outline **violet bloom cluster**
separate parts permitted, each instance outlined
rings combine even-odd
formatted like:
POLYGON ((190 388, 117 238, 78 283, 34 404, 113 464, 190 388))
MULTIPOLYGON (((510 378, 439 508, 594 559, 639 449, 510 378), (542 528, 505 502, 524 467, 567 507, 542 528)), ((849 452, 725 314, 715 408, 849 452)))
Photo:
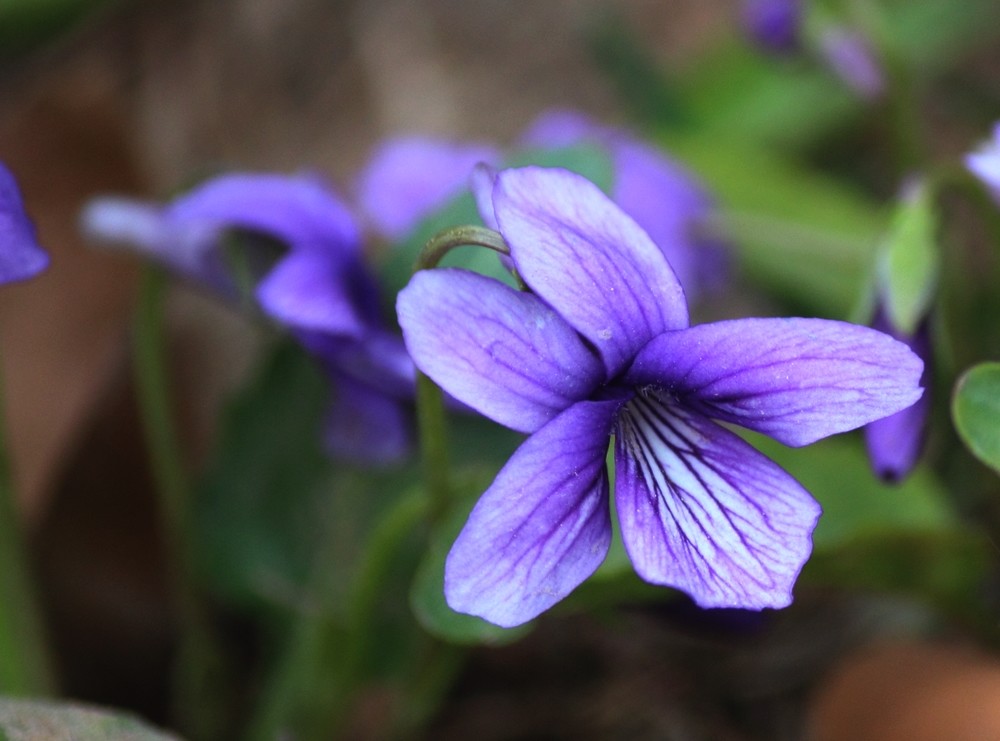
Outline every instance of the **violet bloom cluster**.
POLYGON ((885 75, 880 61, 870 42, 861 32, 846 26, 833 25, 823 30, 819 43, 819 50, 829 67, 850 89, 863 98, 870 100, 876 99, 884 92, 886 85, 885 75))
POLYGON ((8 168, 0 162, 0 283, 16 282, 33 277, 44 270, 49 264, 48 254, 38 245, 35 228, 25 210, 23 200, 15 178, 8 168))
POLYGON ((870 328, 819 319, 741 319, 689 327, 685 295, 665 256, 640 226, 589 181, 566 171, 530 167, 499 172, 490 195, 497 224, 518 273, 531 291, 522 293, 492 278, 455 268, 419 271, 398 297, 397 308, 406 343, 417 367, 457 399, 499 423, 529 435, 478 502, 446 559, 445 592, 450 607, 507 627, 527 622, 563 598, 601 565, 611 542, 607 449, 614 436, 615 504, 625 548, 638 574, 648 582, 684 590, 702 607, 775 608, 790 604, 793 582, 811 550, 810 538, 821 509, 805 489, 779 467, 719 422, 740 425, 797 447, 910 407, 920 396, 921 361, 903 344, 870 328))
MULTIPOLYGON (((690 298, 722 284, 725 274, 725 250, 719 241, 707 235, 707 222, 715 207, 712 198, 692 173, 623 129, 605 126, 576 111, 554 110, 541 114, 526 130, 518 142, 518 147, 555 149, 586 145, 608 152, 613 170, 611 198, 639 223, 665 253, 690 298)), ((382 235, 393 240, 401 239, 425 217, 468 188, 470 172, 477 163, 497 166, 503 158, 499 149, 480 143, 459 144, 421 137, 405 137, 383 143, 357 181, 358 200, 371 225, 382 235)))
POLYGON ((121 198, 95 199, 84 210, 83 227, 92 239, 132 246, 180 275, 228 299, 239 300, 249 293, 261 311, 291 332, 319 360, 333 383, 333 396, 324 434, 332 452, 342 457, 380 463, 400 456, 407 447, 408 437, 403 398, 412 397, 413 368, 400 339, 388 331, 381 318, 377 287, 363 261, 359 228, 352 213, 318 177, 263 174, 232 174, 215 178, 164 206, 121 198))

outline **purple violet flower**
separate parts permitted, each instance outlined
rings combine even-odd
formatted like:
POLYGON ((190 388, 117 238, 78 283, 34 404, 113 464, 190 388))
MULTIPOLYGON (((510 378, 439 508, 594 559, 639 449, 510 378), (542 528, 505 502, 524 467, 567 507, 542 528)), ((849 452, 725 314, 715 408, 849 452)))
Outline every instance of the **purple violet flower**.
POLYGON ((381 145, 359 176, 356 188, 359 205, 376 232, 391 240, 401 240, 427 216, 468 187, 469 176, 474 166, 482 161, 491 164, 499 163, 500 153, 496 148, 482 144, 462 144, 416 136, 388 140, 381 145))
POLYGON ((744 0, 742 8, 742 21, 748 37, 764 50, 776 53, 786 53, 795 49, 798 45, 802 11, 800 0, 744 0))
POLYGON ((408 444, 402 399, 412 398, 413 368, 400 339, 389 332, 382 321, 377 287, 362 260, 360 232, 350 211, 317 177, 256 174, 232 174, 215 178, 164 206, 120 198, 98 198, 86 206, 82 218, 84 231, 94 240, 131 245, 168 268, 230 300, 237 300, 250 291, 261 311, 288 329, 320 362, 333 382, 333 400, 327 417, 326 440, 333 454, 380 463, 401 456, 408 444))
POLYGON ((26 213, 20 191, 13 175, 7 167, 0 163, 0 248, 0 283, 8 283, 28 279, 43 271, 49 264, 49 256, 38 244, 34 226, 26 213))
POLYGON ((694 175, 653 147, 640 141, 623 129, 600 125, 585 115, 570 110, 552 110, 539 116, 522 137, 523 145, 539 147, 567 147, 590 142, 606 148, 612 158, 613 182, 610 194, 615 203, 638 223, 664 253, 690 300, 707 290, 717 288, 725 281, 725 250, 720 243, 699 233, 714 209, 714 201, 694 175))
POLYGON ((993 138, 983 143, 976 151, 965 156, 965 163, 968 170, 988 187, 995 200, 1000 202, 1000 123, 996 123, 993 130, 993 138))
POLYGON ((870 100, 877 98, 883 93, 886 83, 882 68, 868 40, 860 32, 844 26, 830 26, 824 30, 820 38, 820 52, 833 72, 850 88, 861 97, 870 100))
MULTIPOLYGON (((864 435, 869 458, 874 472, 883 480, 890 483, 897 483, 905 479, 917 463, 925 441, 930 407, 930 394, 926 392, 914 404, 891 415, 874 421, 865 426, 864 435)), ((925 364, 919 383, 927 389, 930 380, 932 351, 930 337, 930 321, 927 317, 920 323, 913 335, 908 335, 893 325, 885 308, 878 305, 871 327, 885 333, 906 344, 925 364)))
POLYGON ((684 590, 702 607, 776 608, 790 604, 792 586, 811 549, 810 537, 821 508, 799 483, 716 420, 764 433, 797 447, 899 411, 919 399, 922 363, 906 346, 873 329, 822 319, 741 319, 690 327, 684 294, 666 259, 646 233, 592 183, 567 171, 530 167, 499 172, 492 193, 495 217, 515 265, 531 292, 521 292, 487 277, 452 267, 418 272, 398 297, 397 310, 407 346, 417 366, 451 395, 491 419, 529 435, 473 509, 446 562, 445 593, 450 607, 506 627, 525 623, 561 600, 601 564, 611 543, 607 448, 615 438, 615 504, 626 550, 638 574, 647 581, 684 590))

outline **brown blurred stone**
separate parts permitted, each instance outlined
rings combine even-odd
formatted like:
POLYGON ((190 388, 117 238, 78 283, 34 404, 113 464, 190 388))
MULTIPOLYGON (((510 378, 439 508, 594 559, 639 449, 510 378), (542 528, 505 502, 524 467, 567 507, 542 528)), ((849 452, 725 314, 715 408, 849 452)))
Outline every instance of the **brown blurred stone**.
POLYGON ((809 741, 987 741, 1000 738, 1000 662, 994 657, 968 649, 941 645, 910 643, 871 648, 849 656, 821 687, 815 699, 810 720, 809 741))

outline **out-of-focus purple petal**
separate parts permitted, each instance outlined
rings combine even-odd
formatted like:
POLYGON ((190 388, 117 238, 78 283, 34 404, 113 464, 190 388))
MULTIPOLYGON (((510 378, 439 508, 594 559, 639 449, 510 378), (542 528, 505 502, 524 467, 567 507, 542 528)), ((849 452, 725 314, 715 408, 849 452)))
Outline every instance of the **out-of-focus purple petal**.
POLYGON ((448 604, 456 611, 476 615, 500 626, 511 627, 527 622, 566 596, 598 567, 607 554, 611 538, 606 461, 610 427, 619 402, 583 402, 573 405, 523 442, 476 505, 446 560, 445 593, 448 604))
POLYGON ((992 192, 995 200, 1000 201, 1000 122, 994 126, 993 138, 983 143, 976 151, 966 155, 965 162, 967 169, 984 183, 992 192))
POLYGON ((501 231, 509 245, 516 268, 529 287, 550 305, 599 350, 610 378, 631 362, 637 350, 662 331, 687 327, 688 317, 684 291, 663 255, 643 230, 593 184, 579 175, 563 170, 530 167, 501 171, 494 192, 494 207, 501 231))
POLYGON ((702 325, 658 336, 640 352, 625 379, 636 386, 654 385, 677 398, 687 407, 702 414, 768 434, 787 445, 802 446, 832 434, 852 429, 910 406, 920 398, 923 362, 904 344, 883 333, 865 327, 823 319, 742 319, 702 325))
POLYGON ((21 194, 15 178, 8 168, 0 162, 0 283, 20 281, 33 277, 45 269, 49 263, 49 256, 37 242, 36 231, 25 210, 21 194))
POLYGON ((606 145, 617 135, 614 129, 599 124, 589 117, 577 111, 566 109, 552 109, 541 114, 526 128, 520 139, 522 145, 529 147, 562 148, 570 147, 589 141, 596 144, 606 145))
POLYGON ((708 420, 667 403, 667 396, 637 395, 620 413, 616 431, 616 468, 615 501, 625 548, 638 574, 647 581, 684 590, 702 607, 779 608, 791 603, 793 583, 811 551, 811 536, 821 509, 804 488, 778 466, 734 434, 708 420))
POLYGON ((366 329, 366 324, 351 296, 351 287, 345 283, 344 261, 328 251, 316 249, 302 249, 287 254, 256 287, 256 295, 262 309, 274 319, 292 328, 321 331, 333 334, 360 336, 366 329))
POLYGON ((604 379, 602 366, 569 325, 537 296, 517 291, 493 279, 466 271, 452 268, 417 272, 399 295, 396 308, 406 344, 417 367, 458 400, 498 422, 521 432, 533 432, 579 399, 585 398, 604 379))
POLYGON ((499 230, 494 210, 492 196, 498 171, 492 166, 486 163, 479 163, 473 169, 471 179, 472 189, 480 216, 485 226, 495 231, 499 230))
MULTIPOLYGON (((871 422, 863 429, 870 462, 875 473, 884 481, 893 483, 902 481, 917 463, 926 438, 928 417, 930 412, 930 391, 925 391, 924 395, 914 404, 892 415, 871 422)), ((931 361, 930 322, 926 318, 919 326, 914 336, 908 338, 892 330, 885 312, 879 309, 872 327, 889 333, 909 346, 912 351, 925 362, 920 382, 925 388, 929 388, 931 361)))
POLYGON ((336 374, 333 379, 332 389, 333 397, 324 422, 324 441, 331 454, 341 459, 369 464, 387 464, 400 459, 410 447, 409 433, 410 421, 402 403, 363 383, 359 383, 342 374, 336 374))
POLYGON ((358 200, 367 217, 380 233, 392 240, 401 239, 432 211, 441 206, 468 186, 473 167, 480 162, 499 163, 500 153, 493 147, 482 144, 461 144, 421 137, 406 137, 387 141, 379 148, 359 177, 357 189, 358 200))
POLYGON ((686 169, 668 159, 653 147, 633 141, 621 141, 614 147, 616 176, 613 194, 614 200, 644 229, 663 252, 689 298, 720 283, 725 270, 725 254, 720 244, 699 238, 696 232, 711 213, 714 204, 708 193, 686 169))
POLYGON ((120 197, 99 197, 88 202, 81 213, 81 228, 86 238, 92 242, 129 248, 187 279, 207 286, 225 295, 233 295, 235 286, 218 248, 220 226, 213 222, 180 222, 169 218, 166 207, 136 199, 120 197))
POLYGON ((824 30, 820 38, 820 51, 832 71, 849 87, 864 98, 873 99, 881 95, 885 87, 885 78, 879 62, 867 39, 859 32, 846 27, 832 26, 824 30))
POLYGON ((260 232, 285 243, 291 247, 321 245, 346 253, 360 253, 360 234, 356 221, 347 207, 318 177, 265 174, 231 174, 212 179, 166 207, 167 218, 176 223, 212 226, 219 230, 236 228, 260 232))
POLYGON ((801 0, 744 0, 742 11, 742 20, 748 36, 764 50, 779 53, 784 53, 794 50, 798 43, 798 38, 801 21, 801 0))

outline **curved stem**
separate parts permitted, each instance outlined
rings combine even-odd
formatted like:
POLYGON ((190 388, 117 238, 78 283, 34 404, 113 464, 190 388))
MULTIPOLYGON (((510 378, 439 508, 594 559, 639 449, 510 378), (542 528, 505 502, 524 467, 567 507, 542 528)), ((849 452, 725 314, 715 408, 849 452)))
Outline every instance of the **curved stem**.
POLYGON ((448 252, 457 247, 464 246, 481 246, 509 256, 510 252, 509 248, 502 236, 497 232, 483 227, 471 225, 465 225, 448 229, 437 234, 428 241, 419 254, 414 267, 414 272, 436 267, 448 252))

